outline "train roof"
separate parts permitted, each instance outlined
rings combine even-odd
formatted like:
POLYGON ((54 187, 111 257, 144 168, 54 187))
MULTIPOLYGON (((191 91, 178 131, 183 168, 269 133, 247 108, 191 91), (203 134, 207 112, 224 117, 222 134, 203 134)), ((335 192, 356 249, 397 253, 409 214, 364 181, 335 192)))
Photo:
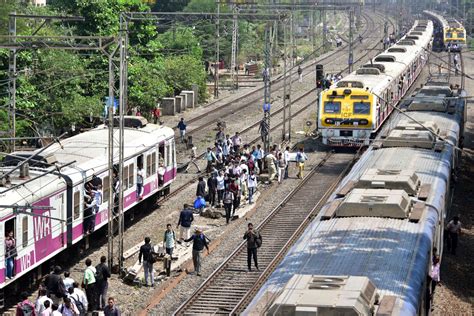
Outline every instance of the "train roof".
MULTIPOLYGON (((445 206, 445 200, 452 168, 455 146, 446 145, 438 150, 408 147, 370 147, 340 184, 318 216, 308 227, 258 293, 247 309, 245 313, 263 313, 262 308, 268 308, 274 298, 278 296, 294 274, 337 276, 367 276, 376 286, 381 295, 394 295, 400 298, 400 315, 416 315, 430 257, 436 227, 444 218, 439 217, 445 206), (393 218, 360 216, 336 217, 326 220, 320 220, 327 209, 331 207, 332 201, 341 200, 338 193, 352 181, 359 181, 363 175, 374 170, 383 170, 389 172, 414 172, 420 187, 430 185, 430 190, 425 202, 426 210, 418 221, 412 221, 408 218, 393 218)), ((433 122, 438 125, 440 134, 448 135, 448 139, 456 144, 459 138, 460 126, 460 115, 437 112, 406 112, 412 118, 422 122, 433 122)), ((394 112, 394 120, 389 122, 393 130, 399 123, 407 119, 404 114, 394 112)))
MULTIPOLYGON (((70 167, 63 171, 64 174, 78 176, 82 171, 86 171, 87 176, 106 170, 108 167, 108 147, 109 130, 107 126, 102 125, 94 129, 64 140, 59 144, 54 145, 44 151, 42 155, 53 155, 60 166, 75 161, 70 167)), ((155 144, 175 136, 172 128, 160 125, 150 124, 146 124, 146 126, 139 128, 132 128, 128 127, 124 128, 124 157, 132 157, 151 149, 155 144)), ((118 163, 118 159, 119 155, 118 140, 119 129, 114 127, 114 163, 118 163)))
MULTIPOLYGON (((22 206, 33 205, 41 199, 52 195, 57 192, 62 191, 66 188, 66 181, 56 173, 46 174, 47 170, 36 168, 29 168, 29 177, 22 179, 19 178, 19 172, 17 169, 10 175, 11 185, 7 186, 0 186, 0 205, 17 205, 22 206), (38 176, 42 176, 30 182, 26 183, 27 180, 38 176), (6 191, 11 187, 19 184, 16 188, 6 191)), ((13 213, 12 208, 0 208, 0 219, 9 216, 13 213)), ((0 173, 11 170, 11 166, 6 168, 0 168, 0 173)))
POLYGON ((347 82, 359 82, 363 87, 369 91, 379 95, 384 91, 386 86, 393 80, 401 75, 409 64, 413 61, 415 57, 424 52, 424 48, 426 48, 431 39, 433 28, 432 22, 426 22, 416 21, 411 30, 394 45, 390 47, 382 53, 378 55, 369 62, 357 70, 346 76, 330 88, 331 89, 345 86, 347 82), (415 32, 415 34, 410 33, 415 32))
POLYGON ((445 18, 442 14, 432 11, 425 10, 424 13, 430 17, 434 19, 440 24, 443 29, 452 28, 463 28, 463 25, 459 21, 454 18, 450 17, 449 18, 445 18))

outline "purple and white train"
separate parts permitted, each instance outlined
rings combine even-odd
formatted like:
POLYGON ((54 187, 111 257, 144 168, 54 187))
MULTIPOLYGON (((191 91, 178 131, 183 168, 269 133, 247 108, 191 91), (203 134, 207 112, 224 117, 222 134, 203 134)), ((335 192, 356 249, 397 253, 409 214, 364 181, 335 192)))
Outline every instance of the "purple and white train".
MULTIPOLYGON (((81 241, 85 237, 84 230, 84 197, 86 183, 93 181, 101 181, 103 198, 95 217, 95 230, 107 224, 108 218, 109 180, 108 157, 108 128, 104 125, 61 141, 61 144, 55 144, 41 152, 18 152, 6 157, 0 169, 1 176, 15 168, 15 157, 26 157, 36 155, 28 168, 19 168, 0 181, 0 239, 3 246, 7 234, 13 231, 16 242, 16 255, 14 259, 14 277, 10 279, 6 278, 6 254, 5 247, 0 247, 0 291, 20 277, 36 269, 41 269, 41 265, 61 252, 81 241), (15 212, 12 207, 4 208, 8 205, 29 206, 24 213, 15 212)), ((150 201, 170 192, 170 185, 176 177, 177 171, 173 128, 150 124, 144 118, 134 117, 126 117, 126 127, 124 131, 124 174, 122 183, 124 190, 123 202, 124 212, 128 211, 137 204, 150 201), (137 165, 142 165, 144 172, 142 200, 136 197, 137 165)), ((114 164, 118 164, 118 144, 114 143, 114 164)), ((118 140, 118 128, 115 132, 115 140, 118 140)))

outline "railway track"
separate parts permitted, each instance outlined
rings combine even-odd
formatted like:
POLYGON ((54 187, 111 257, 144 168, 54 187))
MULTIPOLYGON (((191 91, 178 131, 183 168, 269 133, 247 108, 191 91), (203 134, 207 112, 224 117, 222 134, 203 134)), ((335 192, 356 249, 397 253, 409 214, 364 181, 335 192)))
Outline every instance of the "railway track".
POLYGON ((174 315, 197 315, 201 314, 226 315, 238 314, 244 310, 249 301, 272 272, 291 246, 299 237, 306 227, 317 214, 329 196, 348 170, 356 158, 354 154, 341 154, 335 155, 330 151, 318 165, 314 167, 302 181, 267 217, 256 229, 262 234, 263 243, 258 254, 260 271, 247 272, 247 263, 246 242, 242 242, 228 258, 205 280, 200 288, 195 291, 191 297, 178 308, 174 315))
MULTIPOLYGON (((259 102, 263 99, 263 86, 246 94, 223 105, 216 108, 211 112, 205 113, 187 120, 188 126, 188 135, 193 135, 194 132, 200 131, 235 113, 259 102), (203 119, 205 121, 196 126, 195 124, 203 119)), ((305 77, 313 74, 312 67, 316 64, 325 62, 343 56, 347 53, 347 43, 334 52, 323 57, 315 59, 307 63, 302 65, 303 75, 305 77)), ((375 22, 369 14, 362 14, 366 27, 363 33, 364 36, 375 30, 376 26, 375 22)), ((271 81, 273 91, 275 92, 283 89, 284 77, 283 75, 271 81)), ((298 76, 294 70, 286 76, 291 78, 292 82, 297 82, 298 76)), ((358 41, 354 40, 353 42, 354 48, 360 45, 358 41)), ((316 51, 322 48, 321 46, 316 51)))
MULTIPOLYGON (((196 182, 198 178, 196 177, 191 179, 173 190, 172 192, 164 197, 157 202, 162 203, 176 195, 185 189, 190 185, 196 182)), ((370 53, 376 48, 379 44, 376 40, 375 45, 370 46, 364 54, 360 56, 354 61, 354 65, 360 62, 365 60, 370 53)), ((318 99, 312 99, 312 101, 307 104, 300 109, 293 112, 291 116, 293 118, 299 115, 315 104, 318 99)), ((242 129, 239 133, 242 135, 251 131, 259 127, 260 121, 257 121, 242 129)), ((312 89, 307 91, 292 101, 293 105, 305 98, 316 90, 312 89)), ((283 111, 283 106, 272 111, 271 115, 272 119, 283 111)), ((284 124, 281 122, 271 127, 270 132, 274 132, 284 124)), ((248 143, 252 145, 256 143, 260 140, 260 137, 257 137, 248 143)), ((375 22, 372 17, 368 16, 368 21, 369 19, 375 26, 375 22)), ((205 151, 196 158, 200 159, 204 157, 205 151)), ((342 71, 348 71, 348 66, 347 65, 342 71)), ((250 104, 247 104, 243 107, 246 107, 250 104)), ((236 113, 233 110, 232 114, 236 113)))

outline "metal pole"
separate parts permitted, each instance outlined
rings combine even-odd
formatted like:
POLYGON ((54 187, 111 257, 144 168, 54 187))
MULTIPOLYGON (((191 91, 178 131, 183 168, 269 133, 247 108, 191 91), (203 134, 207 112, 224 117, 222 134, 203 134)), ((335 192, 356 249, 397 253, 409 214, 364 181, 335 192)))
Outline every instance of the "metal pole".
POLYGON ((214 97, 217 98, 219 97, 219 59, 220 39, 220 32, 219 28, 220 28, 219 24, 220 6, 220 2, 217 2, 217 10, 216 31, 216 60, 215 64, 214 85, 214 97))
POLYGON ((113 211, 114 207, 113 180, 113 164, 114 154, 113 150, 114 136, 114 87, 115 83, 114 72, 114 65, 113 61, 114 53, 109 56, 109 93, 108 116, 109 125, 108 128, 109 133, 108 136, 108 166, 109 170, 108 175, 109 179, 108 188, 109 192, 108 201, 108 236, 107 234, 108 243, 107 247, 108 253, 108 263, 109 269, 112 269, 113 263, 113 256, 114 252, 113 247, 113 218, 114 220, 113 211))
POLYGON ((270 149, 270 109, 265 110, 265 105, 270 104, 271 97, 271 93, 270 84, 271 86, 270 77, 271 62, 270 39, 270 26, 267 24, 265 31, 265 48, 264 52, 265 58, 265 66, 264 89, 264 122, 267 128, 264 137, 264 151, 269 153, 270 149))
POLYGON ((288 45, 287 40, 287 27, 284 23, 283 28, 283 49, 284 47, 283 56, 283 108, 283 119, 282 136, 282 140, 286 140, 286 98, 287 90, 286 92, 287 80, 287 58, 288 54, 287 45, 288 45))
POLYGON ((350 73, 352 72, 353 60, 353 17, 354 13, 352 7, 349 12, 349 43, 348 48, 349 48, 348 67, 348 72, 350 73))
POLYGON ((293 12, 292 10, 290 17, 290 47, 291 65, 289 71, 288 78, 289 76, 289 89, 288 96, 289 94, 288 103, 288 141, 291 141, 291 109, 292 103, 291 99, 292 87, 292 70, 294 67, 294 61, 293 57, 295 52, 294 51, 294 35, 293 16, 293 12))
POLYGON ((326 12, 325 10, 321 10, 320 13, 322 22, 323 30, 323 53, 325 53, 327 49, 327 31, 326 16, 326 12))
MULTIPOLYGON (((16 57, 17 53, 16 49, 11 49, 9 56, 9 90, 11 101, 10 109, 11 121, 11 134, 12 138, 16 138, 16 79, 17 75, 16 64, 17 59, 16 57)), ((9 42, 16 42, 16 12, 12 12, 14 14, 9 16, 9 33, 10 37, 9 42)), ((11 145, 11 150, 14 151, 16 150, 16 145, 13 139, 11 145)))
POLYGON ((124 223, 123 200, 123 193, 124 175, 123 171, 124 159, 124 110, 126 106, 125 89, 126 80, 127 72, 126 74, 127 52, 126 44, 128 35, 128 23, 121 17, 121 21, 120 52, 120 87, 119 110, 119 214, 118 218, 119 226, 119 238, 118 251, 119 271, 122 271, 123 267, 123 241, 124 223))
POLYGON ((231 63, 231 75, 233 87, 233 89, 237 89, 237 48, 238 26, 238 18, 237 14, 238 12, 238 8, 235 4, 232 11, 234 12, 233 19, 233 23, 232 42, 231 63))

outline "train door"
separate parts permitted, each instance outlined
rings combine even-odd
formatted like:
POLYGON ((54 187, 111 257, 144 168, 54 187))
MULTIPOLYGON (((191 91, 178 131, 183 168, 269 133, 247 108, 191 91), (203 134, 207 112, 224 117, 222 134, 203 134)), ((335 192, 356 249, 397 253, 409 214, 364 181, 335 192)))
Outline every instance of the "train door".
MULTIPOLYGON (((65 207, 64 203, 65 199, 64 197, 65 193, 63 192, 51 198, 51 205, 53 209, 51 209, 51 217, 60 219, 65 221, 65 207)), ((60 235, 60 241, 61 245, 59 246, 64 246, 65 241, 64 238, 64 222, 51 219, 50 224, 51 222, 51 229, 52 239, 55 240, 60 235)), ((39 219, 34 218, 38 221, 39 219)))
POLYGON ((159 165, 158 172, 158 184, 160 187, 163 186, 164 182, 164 176, 166 171, 165 167, 166 165, 165 147, 165 143, 163 142, 159 144, 158 149, 158 161, 159 165))
MULTIPOLYGON (((73 188, 73 220, 74 222, 73 227, 79 225, 79 222, 83 221, 83 231, 85 228, 86 220, 87 220, 84 216, 84 202, 83 198, 82 185, 78 185, 73 188)), ((76 238, 80 237, 81 233, 76 233, 75 235, 73 231, 73 240, 78 239, 76 238)))

